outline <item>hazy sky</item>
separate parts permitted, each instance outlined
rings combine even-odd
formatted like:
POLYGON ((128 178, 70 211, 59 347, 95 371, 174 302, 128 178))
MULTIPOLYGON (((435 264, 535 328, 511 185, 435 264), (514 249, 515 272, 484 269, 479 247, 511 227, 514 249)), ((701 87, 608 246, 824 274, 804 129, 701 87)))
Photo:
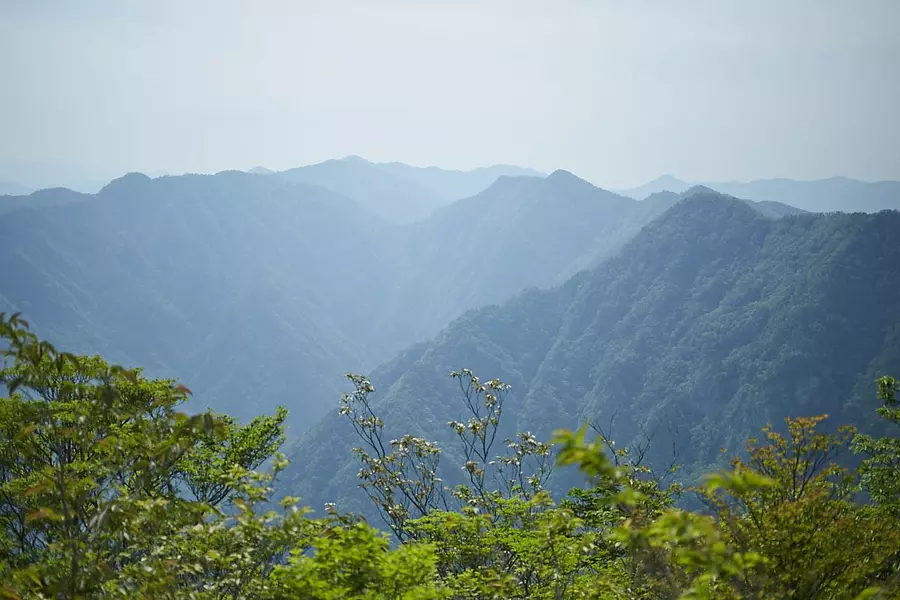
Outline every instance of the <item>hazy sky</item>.
POLYGON ((126 171, 202 172, 259 165, 282 169, 355 153, 373 160, 461 168, 508 162, 548 171, 563 167, 608 188, 635 185, 667 172, 693 181, 771 177, 819 178, 838 174, 865 179, 900 179, 900 0, 660 0, 542 0, 431 0, 155 1, 149 2, 0 0, 0 178, 28 179, 39 164, 54 163, 58 178, 111 176, 126 171))

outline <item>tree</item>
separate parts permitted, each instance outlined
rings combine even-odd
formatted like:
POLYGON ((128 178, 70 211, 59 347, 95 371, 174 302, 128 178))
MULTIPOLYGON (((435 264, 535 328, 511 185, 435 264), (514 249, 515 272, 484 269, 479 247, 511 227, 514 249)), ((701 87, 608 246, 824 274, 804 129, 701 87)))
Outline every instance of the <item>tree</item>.
MULTIPOLYGON (((9 393, 0 405, 0 598, 125 598, 309 600, 566 599, 866 599, 895 597, 900 591, 900 521, 896 520, 898 477, 895 439, 855 435, 851 427, 829 434, 817 430, 824 417, 788 419, 785 434, 766 427, 764 441, 749 440, 746 454, 695 489, 708 509, 696 513, 676 506, 682 486, 663 484, 675 465, 658 474, 644 464, 647 447, 620 448, 600 426, 558 432, 549 444, 526 432, 506 441, 505 451, 494 453, 508 386, 497 380, 483 381, 466 369, 455 373, 470 419, 447 424, 458 436, 463 460, 455 486, 444 481, 438 445, 409 435, 385 442, 384 426, 368 397, 375 391, 365 377, 351 377, 356 389, 341 405, 365 447, 358 450, 361 483, 393 532, 393 538, 357 517, 329 507, 325 516, 313 519, 293 496, 274 502, 272 482, 286 463, 279 452, 285 410, 241 424, 231 417, 209 413, 190 416, 178 410, 191 392, 176 381, 146 380, 139 371, 110 366, 100 358, 69 355, 38 339, 21 319, 0 314, 0 338, 5 342, 0 380, 9 393), (556 503, 544 484, 554 466, 578 465, 586 482, 556 503), (837 465, 836 458, 848 445, 866 457, 856 470, 837 465)), ((896 424, 895 380, 883 378, 879 383, 882 416, 896 424)))
MULTIPOLYGON (((441 464, 442 448, 427 440, 408 435, 385 442, 385 424, 376 413, 371 398, 374 388, 365 377, 349 375, 356 391, 343 397, 341 409, 364 446, 355 450, 361 462, 361 485, 400 543, 415 541, 433 546, 438 557, 437 572, 456 598, 637 598, 650 589, 643 574, 609 536, 627 519, 650 519, 671 504, 681 487, 660 488, 661 478, 641 464, 643 452, 615 449, 611 440, 598 438, 589 449, 605 467, 591 472, 591 489, 576 489, 558 505, 545 488, 554 464, 551 446, 525 431, 506 441, 505 453, 494 454, 508 385, 496 379, 484 381, 466 368, 450 375, 459 382, 462 402, 471 417, 465 421, 451 421, 447 424, 459 440, 463 480, 452 487, 444 481, 454 474, 441 464)), ((560 454, 563 464, 577 461, 571 454, 560 454)))
POLYGON ((384 536, 355 517, 332 513, 315 520, 291 496, 280 500, 278 509, 264 509, 273 504, 271 481, 286 463, 277 450, 283 439, 284 410, 241 426, 231 417, 207 413, 191 416, 178 411, 191 392, 176 381, 146 380, 139 371, 111 366, 98 357, 84 357, 61 352, 35 336, 18 316, 0 315, 0 337, 5 345, 0 381, 10 393, 0 403, 0 598, 228 598, 269 599, 294 597, 297 592, 309 598, 426 599, 444 597, 440 582, 433 574, 436 558, 430 545, 410 546, 388 551, 384 536), (254 470, 271 462, 269 473, 254 470), (341 565, 356 565, 341 575, 341 565))
MULTIPOLYGON (((874 502, 885 511, 889 518, 900 519, 900 436, 887 436, 876 438, 870 435, 857 435, 853 442, 853 452, 866 456, 860 468, 863 490, 869 494, 874 502)), ((900 427, 900 408, 895 394, 900 384, 895 378, 885 376, 878 380, 878 397, 884 403, 878 410, 879 415, 890 424, 900 427)))

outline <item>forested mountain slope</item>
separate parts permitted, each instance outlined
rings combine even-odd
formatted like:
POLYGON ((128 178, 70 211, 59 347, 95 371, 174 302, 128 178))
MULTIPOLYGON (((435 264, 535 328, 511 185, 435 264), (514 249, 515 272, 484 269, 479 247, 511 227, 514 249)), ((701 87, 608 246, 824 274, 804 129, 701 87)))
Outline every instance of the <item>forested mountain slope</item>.
POLYGON ((151 178, 135 173, 113 181, 95 196, 59 189, 3 199, 19 205, 0 219, 0 310, 22 311, 44 337, 79 352, 97 352, 126 365, 143 365, 155 376, 177 376, 194 390, 196 401, 244 418, 287 404, 295 430, 307 427, 337 402, 344 371, 371 369, 414 342, 429 338, 465 310, 504 300, 530 286, 552 286, 616 250, 645 223, 678 199, 674 196, 655 203, 634 201, 599 189, 563 171, 546 178, 502 178, 478 196, 449 205, 423 222, 400 226, 388 224, 352 200, 321 187, 287 182, 271 175, 225 172, 217 174, 151 178))
POLYGON ((400 269, 396 291, 391 299, 391 327, 411 327, 407 340, 418 341, 432 335, 465 310, 503 301, 525 288, 553 286, 615 252, 645 224, 679 199, 667 198, 657 203, 641 203, 598 188, 565 171, 557 171, 543 179, 534 177, 502 177, 480 194, 451 204, 403 233, 408 250, 400 269))
POLYGON ((99 352, 120 363, 145 365, 156 376, 177 376, 194 389, 196 398, 244 418, 272 408, 279 403, 291 404, 300 420, 322 414, 313 408, 320 398, 334 393, 334 379, 327 376, 351 365, 367 366, 365 328, 372 309, 337 291, 355 281, 370 288, 384 259, 377 254, 386 247, 380 229, 369 226, 372 218, 350 201, 325 189, 282 182, 276 179, 234 172, 215 175, 150 178, 135 173, 117 180, 84 201, 35 210, 21 210, 0 217, 0 300, 1 310, 21 310, 42 334, 77 351, 99 352))
MULTIPOLYGON (((527 292, 504 304, 466 313, 429 342, 408 349, 370 376, 378 392, 375 408, 388 424, 387 439, 408 432, 438 441, 451 455, 455 447, 445 423, 463 416, 459 390, 447 374, 466 366, 485 378, 497 377, 513 386, 504 409, 505 434, 527 429, 544 438, 556 427, 574 427, 587 419, 602 424, 622 446, 653 434, 652 459, 665 461, 674 445, 688 475, 716 461, 723 446, 736 453, 745 438, 770 421, 777 424, 784 416, 829 413, 835 423, 859 422, 871 411, 872 380, 900 363, 900 213, 789 216, 779 220, 767 219, 741 202, 708 192, 694 193, 647 226, 614 257, 552 290, 527 292)), ((348 451, 355 443, 350 426, 333 413, 311 431, 294 447, 292 468, 284 482, 285 490, 303 495, 305 502, 344 501, 353 506, 352 488, 357 468, 348 451)))

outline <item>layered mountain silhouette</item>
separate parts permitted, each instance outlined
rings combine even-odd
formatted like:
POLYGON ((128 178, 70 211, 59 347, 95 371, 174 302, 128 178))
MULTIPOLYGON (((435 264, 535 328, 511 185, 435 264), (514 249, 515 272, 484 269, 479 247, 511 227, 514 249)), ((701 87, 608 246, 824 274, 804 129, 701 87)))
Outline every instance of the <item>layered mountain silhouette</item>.
POLYGON ((679 199, 675 197, 657 203, 639 202, 597 188, 561 170, 548 177, 502 177, 480 194, 444 207, 423 221, 401 226, 385 222, 358 202, 324 187, 290 182, 281 177, 237 172, 152 178, 136 173, 115 180, 93 196, 56 188, 5 200, 27 204, 0 216, 0 273, 0 310, 22 311, 45 337, 77 352, 96 352, 125 365, 144 365, 153 376, 177 376, 194 390, 196 402, 247 418, 285 403, 292 411, 291 424, 299 432, 336 403, 346 370, 369 371, 412 343, 425 340, 468 309, 503 301, 528 287, 549 287, 612 254, 644 225, 679 199))
POLYGON ((121 177, 87 200, 33 210, 20 210, 0 216, 0 274, 0 310, 21 310, 44 337, 78 352, 97 352, 119 363, 144 366, 155 376, 177 376, 195 390, 198 401, 246 418, 282 403, 292 405, 299 420, 309 419, 308 405, 332 396, 334 370, 366 365, 367 345, 363 335, 348 336, 368 323, 372 309, 346 293, 351 286, 372 287, 381 263, 376 248, 384 247, 383 234, 369 226, 372 217, 347 198, 321 188, 288 183, 269 177, 233 172, 209 176, 196 175, 151 179, 137 173, 121 177))
MULTIPOLYGON (((840 177, 833 177, 828 179, 805 181, 786 179, 770 179, 745 182, 706 182, 701 184, 714 190, 740 198, 784 204, 810 212, 877 212, 881 210, 900 210, 900 182, 892 181, 866 182, 840 177)), ((669 175, 664 175, 640 187, 620 192, 624 195, 638 199, 642 199, 655 193, 666 191, 682 193, 694 185, 669 175)))
MULTIPOLYGON (((465 416, 460 391, 448 373, 467 366, 483 378, 497 377, 513 386, 504 409, 503 436, 526 430, 546 439, 556 427, 574 428, 587 421, 599 423, 624 447, 652 436, 650 460, 665 463, 674 448, 688 478, 718 461, 721 447, 739 453, 743 440, 766 423, 778 424, 783 417, 827 413, 834 422, 864 424, 873 407, 872 380, 900 364, 900 229, 900 213, 819 215, 805 214, 771 220, 745 202, 696 188, 664 214, 647 225, 614 256, 553 289, 528 291, 500 305, 467 312, 430 341, 411 347, 373 372, 375 409, 387 424, 387 440, 407 432, 438 441, 454 465, 455 437, 445 424, 465 416)), ((283 486, 315 507, 328 500, 356 510, 366 507, 352 491, 357 469, 350 450, 357 442, 344 418, 332 413, 298 442, 283 486)), ((458 474, 446 473, 448 483, 458 474)))
POLYGON ((36 191, 23 195, 12 195, 0 196, 0 215, 23 209, 32 209, 76 203, 92 197, 91 195, 77 192, 67 188, 50 188, 36 191))
POLYGON ((514 177, 521 176, 542 177, 546 174, 530 169, 507 165, 496 165, 466 171, 460 170, 448 170, 433 166, 427 167, 416 167, 397 162, 389 163, 375 163, 377 167, 396 176, 413 181, 425 187, 438 196, 449 200, 453 200, 470 197, 480 192, 492 184, 500 177, 514 177))
POLYGON ((388 222, 399 223, 407 223, 419 220, 431 214, 447 200, 414 181, 395 176, 366 161, 345 159, 343 160, 331 160, 320 163, 279 172, 273 175, 286 181, 318 185, 347 196, 388 222))
MULTIPOLYGON (((679 194, 661 192, 639 201, 603 190, 563 170, 545 177, 501 175, 485 189, 468 198, 443 204, 418 221, 398 225, 380 217, 366 202, 325 186, 290 181, 289 172, 261 174, 234 172, 152 178, 134 173, 113 181, 96 194, 83 194, 60 188, 0 198, 0 310, 22 311, 42 335, 73 352, 98 352, 123 365, 144 365, 152 376, 178 377, 195 391, 195 403, 247 418, 285 403, 291 410, 292 433, 303 431, 333 407, 343 387, 344 371, 368 372, 413 345, 427 340, 468 310, 502 303, 529 288, 549 289, 613 257, 650 222, 696 196, 712 197, 730 207, 736 201, 696 187, 679 194)), ((339 180, 344 190, 362 189, 369 176, 395 177, 376 164, 352 158, 321 169, 346 169, 356 181, 339 180)), ((775 227, 771 219, 800 212, 775 202, 737 202, 766 227, 775 227)), ((552 320, 531 325, 532 332, 551 327, 552 320)), ((408 189, 426 186, 422 178, 408 189)))
MULTIPOLYGON (((357 156, 349 156, 342 159, 335 159, 316 164, 274 173, 278 177, 288 181, 314 184, 331 189, 356 201, 388 222, 402 224, 418 221, 430 215, 438 208, 459 199, 473 195, 490 186, 501 176, 542 175, 535 171, 517 167, 500 165, 469 171, 456 171, 430 167, 423 168, 397 163, 374 163, 357 156)), ((250 172, 263 173, 257 169, 250 172)))
POLYGON ((26 186, 13 181, 0 181, 0 196, 5 195, 28 195, 32 190, 26 186))

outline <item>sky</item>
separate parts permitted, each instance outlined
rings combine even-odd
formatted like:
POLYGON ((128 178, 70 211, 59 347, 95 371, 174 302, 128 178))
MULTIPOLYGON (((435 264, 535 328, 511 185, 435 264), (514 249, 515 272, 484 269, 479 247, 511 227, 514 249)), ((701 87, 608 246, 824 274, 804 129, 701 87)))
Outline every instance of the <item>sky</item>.
POLYGON ((466 169, 498 163, 515 164, 548 172, 561 167, 608 188, 634 187, 667 172, 687 180, 744 180, 775 177, 811 179, 840 175, 867 180, 900 179, 900 0, 638 0, 296 0, 123 2, 119 0, 40 1, 0 0, 0 178, 30 185, 100 180, 131 171, 154 173, 208 172, 257 166, 282 169, 353 154, 373 160, 466 169))

